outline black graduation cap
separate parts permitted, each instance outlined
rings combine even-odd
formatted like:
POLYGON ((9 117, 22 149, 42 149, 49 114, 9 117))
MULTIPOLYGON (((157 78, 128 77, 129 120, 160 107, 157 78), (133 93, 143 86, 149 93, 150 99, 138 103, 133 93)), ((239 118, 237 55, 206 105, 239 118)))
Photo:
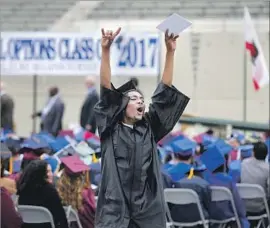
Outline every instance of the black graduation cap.
POLYGON ((21 148, 20 153, 24 153, 25 151, 27 152, 32 151, 38 154, 41 153, 40 155, 45 152, 41 149, 45 149, 49 147, 49 145, 45 142, 44 141, 39 139, 35 137, 32 137, 27 139, 21 144, 21 148))
POLYGON ((9 148, 12 153, 13 154, 17 154, 21 148, 21 143, 20 139, 7 138, 5 141, 6 146, 9 148))
POLYGON ((128 93, 130 91, 138 91, 135 84, 134 84, 133 80, 130 80, 118 88, 116 90, 121 93, 124 94, 128 93))
POLYGON ((9 159, 12 155, 11 151, 9 149, 6 144, 1 142, 0 147, 1 160, 9 159))

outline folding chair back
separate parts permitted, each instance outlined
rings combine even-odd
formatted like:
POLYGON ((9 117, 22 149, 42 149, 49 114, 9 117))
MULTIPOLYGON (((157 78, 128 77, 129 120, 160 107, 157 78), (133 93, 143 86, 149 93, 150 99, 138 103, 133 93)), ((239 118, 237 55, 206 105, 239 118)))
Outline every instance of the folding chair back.
POLYGON ((14 194, 13 195, 12 193, 11 198, 15 206, 17 206, 18 200, 18 195, 14 194))
POLYGON ((210 187, 211 191, 211 201, 213 202, 228 201, 231 203, 234 215, 234 218, 223 220, 225 221, 220 221, 212 220, 212 222, 217 223, 227 223, 230 221, 236 221, 237 226, 240 228, 241 228, 241 224, 238 216, 234 200, 231 192, 228 188, 224 187, 216 186, 212 186, 210 187))
POLYGON ((178 188, 180 189, 165 189, 164 192, 165 200, 167 208, 167 212, 170 224, 178 226, 189 226, 202 225, 206 228, 208 223, 204 216, 202 207, 201 206, 198 194, 194 191, 190 189, 178 188), (168 205, 168 203, 179 205, 196 204, 198 209, 201 220, 192 223, 188 223, 176 222, 172 220, 168 205))
POLYGON ((243 200, 244 199, 251 199, 258 198, 263 199, 264 197, 266 198, 265 192, 263 188, 260 185, 254 184, 238 183, 237 186, 239 192, 243 200))
POLYGON ((75 222, 77 223, 78 227, 78 228, 82 228, 82 226, 78 215, 76 211, 70 206, 64 206, 64 209, 66 213, 67 219, 70 226, 70 223, 75 222))
POLYGON ((17 208, 21 216, 24 223, 34 224, 49 223, 50 223, 52 228, 55 228, 55 226, 52 214, 50 212, 47 208, 37 206, 23 205, 19 205, 17 208))
POLYGON ((240 183, 241 184, 237 184, 237 187, 240 195, 242 199, 246 200, 255 199, 261 199, 263 200, 266 212, 264 215, 258 216, 249 216, 248 219, 253 220, 261 220, 266 217, 268 217, 268 221, 270 221, 270 214, 269 207, 267 202, 266 195, 264 190, 261 186, 256 184, 252 184, 240 183))

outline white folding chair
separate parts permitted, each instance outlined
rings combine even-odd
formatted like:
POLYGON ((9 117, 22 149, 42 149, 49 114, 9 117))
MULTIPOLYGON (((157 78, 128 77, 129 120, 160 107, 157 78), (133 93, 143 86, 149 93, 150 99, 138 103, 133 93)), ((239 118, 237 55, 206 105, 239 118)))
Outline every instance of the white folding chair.
POLYGON ((95 196, 95 204, 97 207, 98 196, 95 196))
POLYGON ((81 223, 78 215, 76 211, 70 206, 64 206, 64 209, 66 213, 66 216, 68 221, 69 227, 72 222, 76 222, 78 226, 78 228, 82 228, 82 224, 81 223))
POLYGON ((210 223, 216 224, 220 224, 222 228, 223 227, 227 227, 225 226, 230 222, 231 222, 235 221, 238 227, 239 228, 241 228, 241 224, 238 216, 234 200, 231 192, 228 188, 224 187, 216 186, 212 186, 210 187, 211 191, 211 201, 213 202, 228 201, 231 203, 234 215, 235 216, 227 219, 221 220, 210 219, 210 223))
POLYGON ((20 214, 24 223, 35 224, 49 223, 51 224, 51 228, 55 228, 55 226, 52 214, 51 213, 47 208, 37 206, 23 205, 18 205, 17 207, 18 211, 20 214))
POLYGON ((208 220, 205 219, 203 212, 202 206, 201 206, 198 194, 194 191, 190 189, 187 189, 181 188, 179 189, 164 189, 164 193, 166 205, 166 208, 168 219, 167 227, 171 227, 178 226, 182 227, 183 226, 190 227, 198 225, 203 225, 204 228, 208 228, 208 220), (201 220, 194 222, 190 223, 178 222, 172 220, 171 214, 168 205, 168 203, 179 205, 196 204, 198 208, 199 213, 201 220))
POLYGON ((267 218, 270 223, 270 214, 268 205, 265 192, 263 188, 259 185, 253 184, 239 183, 241 184, 237 184, 237 187, 240 195, 243 200, 260 199, 262 199, 264 203, 265 209, 266 212, 264 214, 256 216, 248 216, 247 219, 249 220, 258 221, 258 223, 257 227, 259 228, 261 225, 262 224, 264 228, 266 228, 266 224, 264 222, 267 218))

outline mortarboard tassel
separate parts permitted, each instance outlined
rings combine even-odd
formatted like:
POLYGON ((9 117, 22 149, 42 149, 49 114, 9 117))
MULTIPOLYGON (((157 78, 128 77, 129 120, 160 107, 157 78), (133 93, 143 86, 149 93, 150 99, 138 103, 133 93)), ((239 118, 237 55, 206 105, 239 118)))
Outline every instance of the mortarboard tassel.
POLYGON ((13 159, 14 158, 10 157, 9 162, 9 171, 10 175, 13 174, 13 159))
POLYGON ((97 163, 98 161, 98 159, 97 159, 95 154, 93 154, 92 157, 92 161, 93 163, 97 163))
POLYGON ((191 179, 194 175, 194 168, 191 168, 190 171, 188 178, 189 179, 191 179))

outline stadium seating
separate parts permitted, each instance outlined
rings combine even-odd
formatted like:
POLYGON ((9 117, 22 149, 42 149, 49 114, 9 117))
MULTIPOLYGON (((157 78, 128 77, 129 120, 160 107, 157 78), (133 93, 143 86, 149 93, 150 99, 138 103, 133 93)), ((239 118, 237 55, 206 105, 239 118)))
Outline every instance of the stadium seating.
POLYGON ((1 31, 45 31, 52 24, 64 14, 77 0, 14 0, 0 0, 0 6, 1 4, 0 13, 1 31))
MULTIPOLYGON (((89 13, 88 18, 96 19, 121 18, 162 18, 167 16, 173 12, 176 12, 188 18, 230 18, 241 17, 243 13, 243 5, 240 0, 236 1, 226 1, 204 0, 198 1, 178 0, 156 1, 158 0, 144 1, 133 1, 129 0, 117 1, 102 1, 89 13)), ((50 26, 64 15, 72 5, 79 1, 73 0, 4 0, 0 0, 1 7, 0 11, 1 31, 42 31, 47 30, 50 26)), ((253 17, 268 17, 269 13, 269 1, 261 0, 256 1, 250 0, 245 0, 247 6, 248 6, 253 17)))
MULTIPOLYGON (((154 0, 148 1, 136 1, 126 0, 114 2, 116 1, 108 1, 104 1, 95 8, 89 16, 89 18, 96 19, 113 18, 117 19, 118 18, 155 18, 164 17, 168 16, 172 12, 176 12, 186 17, 191 18, 196 18, 200 17, 209 18, 217 18, 215 17, 229 18, 242 17, 243 13, 243 8, 244 4, 240 0, 236 1, 227 1, 205 0, 196 1, 184 0, 179 1, 175 0, 159 1, 154 0)), ((245 2, 249 8, 251 14, 255 17, 268 17, 269 13, 269 1, 261 0, 257 1, 247 0, 245 2)))

